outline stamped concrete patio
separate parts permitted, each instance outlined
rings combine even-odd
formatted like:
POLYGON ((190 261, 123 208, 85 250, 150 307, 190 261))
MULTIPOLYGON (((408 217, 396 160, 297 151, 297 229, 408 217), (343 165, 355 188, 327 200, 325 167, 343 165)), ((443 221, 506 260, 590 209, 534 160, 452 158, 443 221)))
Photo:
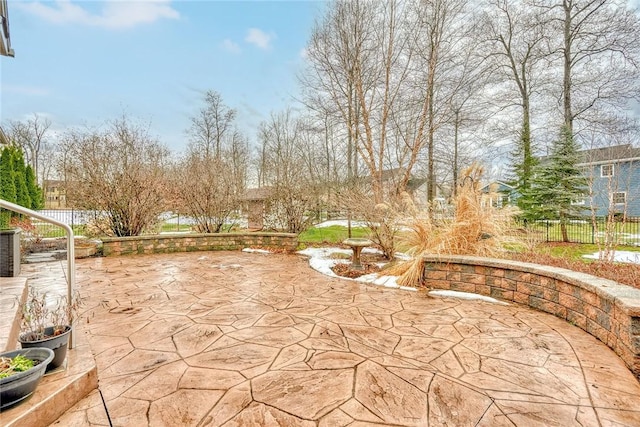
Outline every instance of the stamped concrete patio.
MULTIPOLYGON (((310 269, 306 261, 295 255, 269 255, 234 252, 210 252, 202 253, 86 259, 78 262, 78 282, 88 308, 78 329, 87 336, 96 358, 100 385, 113 425, 132 426, 353 426, 378 425, 411 426, 569 426, 640 425, 640 384, 611 350, 586 333, 557 318, 522 306, 429 297, 426 293, 388 289, 327 277, 310 269)), ((61 426, 109 425, 99 392, 94 392, 56 421, 61 426)))

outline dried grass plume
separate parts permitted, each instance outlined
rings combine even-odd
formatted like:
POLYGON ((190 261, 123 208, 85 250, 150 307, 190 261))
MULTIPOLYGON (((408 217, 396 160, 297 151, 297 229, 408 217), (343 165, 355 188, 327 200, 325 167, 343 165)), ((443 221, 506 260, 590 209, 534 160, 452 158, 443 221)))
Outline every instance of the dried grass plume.
POLYGON ((494 208, 488 200, 488 195, 480 192, 480 185, 483 169, 476 164, 463 171, 461 184, 453 201, 455 211, 452 218, 432 220, 428 214, 417 215, 413 217, 409 225, 410 230, 401 237, 401 245, 409 248, 405 251, 413 258, 408 261, 394 265, 387 270, 388 274, 401 276, 398 283, 405 286, 414 286, 421 281, 423 269, 423 258, 426 254, 493 256, 504 250, 505 243, 514 242, 515 237, 511 235, 513 217, 518 212, 516 207, 494 208))

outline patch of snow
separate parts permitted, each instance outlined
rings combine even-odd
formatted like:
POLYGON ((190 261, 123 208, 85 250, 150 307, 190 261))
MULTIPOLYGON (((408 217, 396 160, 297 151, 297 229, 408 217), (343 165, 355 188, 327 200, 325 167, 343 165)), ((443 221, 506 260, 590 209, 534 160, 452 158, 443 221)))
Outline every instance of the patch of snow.
MULTIPOLYGON (((640 264, 640 252, 626 251, 614 251, 614 257, 613 261, 620 262, 640 264)), ((584 258, 593 259, 601 259, 601 252, 596 252, 592 254, 583 255, 584 258)))
MULTIPOLYGON (((338 263, 347 263, 351 262, 347 260, 332 259, 332 255, 336 253, 351 254, 351 250, 332 247, 327 247, 323 248, 309 248, 296 252, 309 257, 309 264, 315 270, 330 277, 339 277, 345 280, 349 280, 408 291, 417 291, 415 287, 400 286, 397 281, 397 276, 380 275, 376 273, 365 275, 352 279, 339 276, 334 273, 331 268, 338 263)), ((479 300, 492 303, 504 305, 508 305, 508 303, 500 301, 494 298, 477 294, 456 291, 444 290, 433 290, 428 293, 435 296, 450 297, 471 300, 479 300)), ((406 260, 411 258, 403 254, 406 260)), ((373 248, 365 248, 363 251, 369 249, 373 248)), ((374 249, 373 252, 380 252, 374 249)))
POLYGON ((502 305, 509 305, 508 303, 498 300, 494 298, 477 294, 457 291, 445 290, 433 290, 428 292, 431 295, 443 297, 450 297, 469 300, 479 300, 487 302, 494 303, 502 305))
POLYGON ((242 248, 242 252, 249 253, 256 253, 267 254, 271 254, 271 252, 267 250, 261 249, 244 248, 243 250, 242 248))
POLYGON ((333 247, 327 247, 323 248, 309 248, 296 252, 298 253, 307 256, 311 258, 330 258, 332 254, 336 253, 340 253, 344 254, 351 255, 352 251, 349 249, 345 249, 333 247))
MULTIPOLYGON (((351 255, 352 251, 350 249, 332 248, 306 248, 308 249, 296 252, 309 257, 309 263, 312 268, 317 271, 328 276, 335 277, 340 277, 340 279, 357 281, 391 288, 396 288, 411 291, 415 291, 418 289, 411 287, 399 286, 397 280, 397 276, 380 276, 376 273, 361 276, 354 279, 339 276, 334 273, 331 268, 338 263, 349 263, 349 260, 332 259, 331 256, 336 253, 346 254, 351 255)), ((371 252, 375 253, 377 250, 373 249, 371 252)), ((368 250, 373 248, 364 248, 368 250)))

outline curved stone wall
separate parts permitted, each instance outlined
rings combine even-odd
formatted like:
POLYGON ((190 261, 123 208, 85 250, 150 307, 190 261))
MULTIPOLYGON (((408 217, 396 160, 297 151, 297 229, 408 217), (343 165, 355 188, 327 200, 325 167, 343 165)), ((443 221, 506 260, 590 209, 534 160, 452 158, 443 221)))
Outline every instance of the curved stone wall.
POLYGON ((424 285, 431 288, 471 292, 527 305, 569 321, 605 343, 621 357, 636 377, 640 379, 640 290, 609 280, 560 268, 513 261, 464 256, 426 256, 423 277, 424 285))
POLYGON ((298 235, 291 233, 279 233, 255 232, 250 233, 174 234, 168 234, 111 238, 103 238, 103 255, 108 256, 181 252, 216 250, 238 250, 249 247, 255 247, 270 248, 288 251, 294 251, 298 243, 298 235))

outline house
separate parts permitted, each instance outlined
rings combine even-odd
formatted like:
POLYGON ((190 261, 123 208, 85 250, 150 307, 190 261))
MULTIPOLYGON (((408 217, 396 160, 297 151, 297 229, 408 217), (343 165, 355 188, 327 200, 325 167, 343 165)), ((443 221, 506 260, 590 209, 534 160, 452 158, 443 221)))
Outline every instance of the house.
POLYGON ((482 204, 488 206, 488 205, 499 208, 509 205, 515 204, 518 194, 514 187, 502 181, 494 181, 483 186, 480 190, 483 196, 482 204))
POLYGON ((634 147, 630 144, 612 146, 580 151, 580 161, 578 165, 583 171, 590 183, 589 196, 584 200, 578 201, 577 203, 586 205, 587 208, 592 207, 595 211, 596 216, 605 216, 609 213, 624 214, 629 217, 640 217, 640 149, 634 147))
POLYGON ((14 57, 15 53, 11 46, 9 27, 8 9, 7 0, 0 0, 0 55, 5 56, 14 57))
POLYGON ((265 217, 268 213, 269 209, 269 200, 272 196, 274 191, 273 187, 265 187, 253 188, 247 189, 242 199, 245 204, 245 209, 248 219, 248 228, 251 230, 260 230, 264 228, 264 223, 265 217))
MULTIPOLYGON (((619 215, 624 214, 628 217, 640 217, 640 148, 636 148, 629 144, 612 146, 578 151, 579 160, 577 165, 583 172, 589 183, 588 191, 589 195, 582 200, 576 201, 575 204, 585 206, 585 211, 590 213, 590 209, 594 210, 596 216, 602 217, 607 216, 610 212, 619 215)), ((514 188, 500 181, 483 186, 483 192, 488 193, 490 185, 496 185, 496 191, 502 195, 502 204, 508 202, 513 204, 519 195, 514 188)), ((545 162, 549 157, 541 157, 540 161, 545 162)))
POLYGON ((43 184, 44 190, 44 195, 45 209, 63 209, 67 208, 66 189, 65 182, 60 180, 45 180, 43 184))
MULTIPOLYGON (((382 189, 385 194, 397 194, 400 190, 405 191, 410 195, 417 207, 422 208, 428 206, 427 197, 427 178, 419 178, 411 175, 403 189, 400 189, 400 182, 404 176, 405 168, 393 168, 387 169, 381 171, 381 179, 382 189)), ((371 175, 364 175, 356 179, 362 185, 367 186, 371 186, 371 175)), ((439 186, 436 186, 436 195, 439 196, 441 192, 439 186)))

